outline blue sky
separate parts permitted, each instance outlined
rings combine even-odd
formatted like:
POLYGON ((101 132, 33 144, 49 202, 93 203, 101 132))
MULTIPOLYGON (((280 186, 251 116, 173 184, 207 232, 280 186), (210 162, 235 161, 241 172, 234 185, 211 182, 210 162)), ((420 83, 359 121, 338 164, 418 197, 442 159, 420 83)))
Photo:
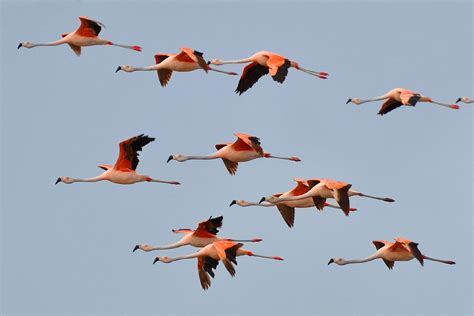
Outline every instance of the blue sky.
MULTIPOLYGON (((397 86, 412 89, 442 102, 453 103, 460 95, 473 96, 472 1, 279 1, 179 2, 5 1, 1 2, 2 73, 2 200, 1 227, 2 315, 44 314, 49 315, 243 314, 437 314, 466 315, 472 313, 472 107, 465 105, 459 112, 427 104, 397 110, 384 117, 376 116, 380 104, 346 105, 347 97, 375 97, 397 86), (171 228, 190 227, 210 216, 224 215, 222 236, 239 238, 262 237, 265 242, 245 245, 254 252, 285 257, 283 263, 241 257, 234 279, 220 265, 210 290, 201 291, 194 260, 152 265, 155 253, 131 253, 135 243, 167 244, 177 239, 171 228), (300 63, 302 67, 331 73, 325 81, 291 69, 283 86, 266 77, 240 97, 233 93, 239 78, 205 72, 175 73, 166 89, 160 86, 155 73, 113 73, 119 64, 152 65, 154 52, 176 53, 181 46, 203 51, 206 59, 241 59, 261 50, 274 51, 300 63), (397 199, 393 204, 354 198, 351 204, 359 210, 347 218, 335 210, 298 209, 294 229, 288 229, 275 208, 228 208, 231 199, 257 200, 262 196, 291 189, 294 177, 327 177, 352 183, 355 190, 397 199), (183 182, 181 187, 144 183, 126 187, 108 183, 53 185, 58 176, 88 177, 99 174, 98 164, 115 162, 119 141, 144 132, 158 139, 143 150, 138 171, 153 177, 183 182), (213 152, 215 144, 234 140, 234 131, 258 135, 266 152, 302 157, 301 164, 263 159, 240 165, 236 177, 229 176, 221 161, 165 162, 170 153, 205 154, 213 152), (417 262, 397 263, 390 272, 381 261, 343 267, 326 265, 330 257, 360 258, 375 252, 371 241, 399 236, 414 240, 425 254, 457 261, 455 267, 428 262, 422 269, 417 262), (67 46, 16 50, 19 41, 48 42, 77 28, 81 14, 105 23, 101 37, 120 43, 142 45, 141 53, 113 47, 85 47, 79 59, 67 46)), ((166 252, 172 256, 195 252, 191 247, 166 252)), ((224 69, 241 73, 242 65, 229 65, 224 69)))

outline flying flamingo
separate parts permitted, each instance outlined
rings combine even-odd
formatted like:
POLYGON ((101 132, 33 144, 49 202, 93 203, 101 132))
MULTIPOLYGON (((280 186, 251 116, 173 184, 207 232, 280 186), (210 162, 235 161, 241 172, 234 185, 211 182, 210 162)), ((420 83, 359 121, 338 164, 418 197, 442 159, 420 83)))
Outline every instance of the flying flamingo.
POLYGON ((422 254, 418 248, 418 243, 413 242, 402 238, 396 238, 394 243, 382 240, 375 240, 373 242, 377 250, 374 254, 364 259, 348 260, 340 258, 332 258, 327 264, 335 263, 338 265, 342 265, 368 262, 377 259, 382 259, 389 269, 393 269, 395 261, 408 261, 416 258, 423 267, 424 259, 451 265, 455 264, 455 261, 435 259, 422 254))
POLYGON ((474 103, 474 100, 469 98, 470 97, 461 97, 457 99, 456 103, 461 102, 468 104, 470 103, 474 103))
POLYGON ((237 242, 259 242, 263 239, 256 238, 249 240, 222 239, 216 236, 219 231, 218 228, 222 227, 223 215, 215 218, 210 217, 207 221, 200 222, 195 230, 187 229, 173 229, 172 232, 177 233, 184 234, 183 238, 175 243, 164 246, 152 246, 144 244, 134 246, 133 252, 139 249, 146 252, 157 250, 163 250, 177 248, 187 245, 190 245, 194 247, 203 247, 215 241, 225 240, 237 242))
POLYGON ((230 241, 216 241, 202 248, 198 251, 192 254, 172 258, 164 256, 155 258, 153 264, 159 261, 166 263, 169 263, 180 260, 197 258, 198 262, 197 267, 201 285, 204 290, 207 290, 211 284, 210 276, 214 278, 215 275, 213 269, 215 270, 220 260, 222 261, 225 267, 231 276, 235 276, 235 269, 232 263, 237 264, 236 257, 245 255, 276 260, 284 260, 280 257, 274 256, 266 256, 255 254, 252 252, 241 248, 243 244, 230 241))
POLYGON ((180 154, 169 155, 167 162, 174 160, 181 162, 189 160, 203 160, 222 159, 228 171, 231 175, 235 175, 239 162, 244 162, 259 158, 271 158, 287 160, 298 162, 302 160, 296 157, 277 157, 263 151, 259 138, 247 134, 239 133, 233 133, 238 139, 233 143, 227 143, 215 145, 217 152, 206 156, 187 156, 180 154))
MULTIPOLYGON (((295 208, 306 208, 315 206, 313 199, 310 197, 303 199, 299 200, 282 202, 274 204, 272 203, 257 203, 249 202, 242 200, 233 200, 229 206, 236 204, 242 207, 253 206, 258 206, 269 207, 276 206, 285 222, 290 228, 294 226, 295 208)), ((299 196, 306 193, 310 190, 309 186, 306 180, 297 178, 293 179, 298 183, 293 189, 287 192, 283 193, 277 193, 272 195, 273 197, 280 198, 290 197, 295 196, 299 196)), ((326 203, 324 203, 323 207, 329 207, 333 208, 340 209, 339 207, 326 203)), ((356 209, 350 208, 350 211, 356 211, 356 209)))
POLYGON ((153 179, 145 175, 136 174, 136 169, 139 163, 138 152, 142 150, 143 147, 156 139, 141 134, 121 142, 119 145, 120 149, 119 156, 114 166, 103 164, 98 167, 105 170, 102 174, 96 177, 87 179, 77 179, 69 177, 59 177, 56 182, 56 184, 60 182, 68 184, 76 182, 97 182, 106 180, 118 184, 133 184, 139 182, 155 182, 178 185, 181 183, 174 181, 168 181, 153 179))
POLYGON ((322 79, 327 79, 328 74, 324 72, 318 72, 300 67, 298 63, 290 60, 282 56, 266 51, 260 51, 249 57, 241 60, 222 61, 218 59, 215 59, 208 63, 216 65, 230 64, 249 63, 243 70, 242 74, 235 92, 240 95, 253 86, 263 75, 270 74, 273 80, 280 83, 283 83, 288 73, 288 69, 291 67, 322 79))
POLYGON ((274 204, 287 201, 291 201, 302 200, 311 197, 317 209, 321 210, 325 205, 327 198, 334 198, 346 216, 348 216, 351 209, 349 199, 350 196, 358 196, 381 200, 387 202, 394 202, 394 200, 390 198, 385 198, 377 197, 354 191, 349 190, 352 185, 345 182, 328 179, 320 179, 319 178, 306 180, 311 190, 303 194, 297 196, 277 197, 273 196, 263 197, 260 202, 266 201, 274 204))
POLYGON ((104 45, 111 45, 138 51, 142 50, 140 46, 132 46, 117 44, 107 40, 98 37, 102 27, 106 28, 101 22, 95 21, 81 15, 79 18, 81 22, 80 26, 76 31, 69 33, 65 33, 61 35, 62 38, 53 42, 42 44, 35 44, 28 41, 22 42, 18 45, 18 49, 22 47, 29 48, 40 46, 56 46, 64 44, 68 44, 77 56, 81 56, 81 47, 85 46, 104 45))
POLYGON ((173 71, 182 72, 187 72, 199 69, 205 70, 206 74, 209 70, 230 75, 237 75, 237 73, 218 70, 210 67, 203 58, 203 53, 189 48, 181 48, 181 52, 178 54, 155 54, 155 65, 144 67, 135 67, 128 65, 122 65, 117 67, 116 72, 121 70, 126 72, 143 71, 157 71, 158 76, 161 86, 165 87, 168 83, 172 75, 173 71))
POLYGON ((408 106, 415 106, 419 102, 427 102, 439 105, 453 109, 459 109, 459 106, 454 104, 447 104, 434 101, 430 98, 409 90, 400 88, 396 88, 391 90, 385 94, 381 96, 366 100, 362 100, 358 98, 349 98, 346 103, 347 104, 351 102, 357 105, 369 102, 382 100, 386 100, 383 104, 378 113, 378 114, 382 116, 403 105, 408 106))

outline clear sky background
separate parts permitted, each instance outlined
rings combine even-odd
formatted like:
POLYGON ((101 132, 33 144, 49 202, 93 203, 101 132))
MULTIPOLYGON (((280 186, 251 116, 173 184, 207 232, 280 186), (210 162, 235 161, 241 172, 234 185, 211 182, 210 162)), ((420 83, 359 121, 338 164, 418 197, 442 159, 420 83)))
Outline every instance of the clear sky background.
MULTIPOLYGON (((2 122, 1 313, 7 315, 67 315, 228 314, 439 314, 464 315, 472 313, 472 124, 474 108, 467 104, 457 111, 427 104, 401 108, 383 117, 376 115, 380 104, 346 105, 347 97, 376 97, 395 87, 409 88, 443 102, 452 103, 461 95, 473 96, 472 1, 231 1, 161 1, 2 1, 1 27, 2 45, 2 122), (279 53, 308 68, 331 73, 325 81, 291 69, 283 86, 265 77, 241 97, 233 93, 239 78, 201 71, 174 74, 167 88, 160 87, 155 73, 114 73, 119 64, 152 65, 155 52, 176 53, 181 46, 203 51, 206 58, 241 59, 263 49, 279 53), (171 233, 172 228, 191 227, 210 216, 225 216, 221 236, 238 238, 263 237, 261 244, 246 244, 246 248, 258 253, 285 257, 283 263, 241 256, 234 279, 219 265, 211 289, 201 291, 194 260, 152 265, 155 255, 181 255, 197 251, 191 246, 161 253, 131 252, 136 243, 167 244, 181 237, 171 233), (355 190, 396 199, 392 204, 354 197, 351 202, 359 210, 348 217, 334 210, 297 209, 294 229, 288 229, 275 208, 228 208, 231 199, 258 200, 261 196, 293 188, 293 177, 327 177, 352 183, 355 190), (182 187, 150 183, 123 186, 106 183, 54 185, 57 176, 90 177, 101 173, 98 164, 115 162, 120 141, 143 132, 158 139, 143 149, 138 172, 157 178, 182 181, 182 187), (264 150, 275 154, 300 156, 302 163, 263 159, 241 164, 237 175, 231 178, 221 161, 165 162, 170 153, 203 154, 214 152, 214 144, 234 140, 234 131, 260 136, 264 150), (415 260, 397 264, 390 272, 381 260, 359 265, 327 266, 330 257, 361 258, 376 251, 371 241, 399 236, 414 240, 425 254, 457 261, 453 267, 427 261, 423 269, 415 260), (144 46, 141 53, 114 47, 89 47, 79 59, 67 45, 16 50, 19 41, 48 42, 76 29, 83 14, 106 24, 100 36, 118 43, 144 46)), ((228 65, 221 68, 241 72, 243 65, 228 65)))

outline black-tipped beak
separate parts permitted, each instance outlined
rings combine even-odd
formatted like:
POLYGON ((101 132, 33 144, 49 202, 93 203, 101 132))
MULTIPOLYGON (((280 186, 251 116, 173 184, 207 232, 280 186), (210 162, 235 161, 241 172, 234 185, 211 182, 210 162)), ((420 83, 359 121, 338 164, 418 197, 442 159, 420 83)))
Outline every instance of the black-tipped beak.
POLYGON ((159 261, 159 257, 156 257, 153 262, 153 264, 154 264, 159 261))
POLYGON ((133 250, 132 252, 134 252, 139 249, 139 245, 136 245, 133 250))
POLYGON ((207 65, 210 65, 212 63, 209 61, 207 61, 207 65))
POLYGON ((330 264, 335 262, 333 261, 335 260, 331 259, 330 260, 328 263, 329 266, 330 264))
POLYGON ((230 207, 235 204, 236 204, 236 200, 232 200, 230 204, 229 203, 229 207, 230 207))
POLYGON ((346 104, 350 103, 352 100, 353 99, 348 99, 346 102, 346 104))
POLYGON ((170 155, 167 160, 167 164, 168 163, 174 158, 172 157, 174 156, 170 155))
POLYGON ((117 73, 118 71, 122 70, 121 66, 118 66, 115 72, 117 73))
POLYGON ((62 181, 61 178, 58 178, 55 183, 56 184, 57 184, 62 181))
POLYGON ((266 200, 266 198, 264 197, 262 197, 259 202, 259 204, 260 204, 266 200))
POLYGON ((23 46, 22 43, 19 43, 17 49, 19 49, 23 46))
MULTIPOLYGON (((456 102, 457 103, 461 101, 461 98, 458 98, 456 102)), ((20 45, 21 45, 21 44, 20 43, 20 45)), ((19 45, 19 47, 20 47, 20 46, 19 45)))

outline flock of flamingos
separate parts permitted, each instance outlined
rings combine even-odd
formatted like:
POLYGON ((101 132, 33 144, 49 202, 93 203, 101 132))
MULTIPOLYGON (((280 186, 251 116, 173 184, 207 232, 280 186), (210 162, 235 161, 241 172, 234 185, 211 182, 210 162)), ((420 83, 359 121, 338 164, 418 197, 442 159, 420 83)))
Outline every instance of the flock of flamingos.
MULTIPOLYGON (((268 73, 275 82, 283 83, 290 67, 322 79, 327 79, 328 74, 303 68, 296 62, 265 50, 240 60, 223 61, 216 59, 206 63, 202 53, 188 48, 182 48, 178 54, 155 54, 155 64, 147 67, 119 66, 116 71, 132 72, 137 71, 156 71, 161 85, 166 87, 174 71, 187 72, 195 70, 212 71, 230 75, 238 74, 213 68, 209 65, 237 64, 242 63, 247 64, 243 70, 235 92, 241 95, 253 86, 260 78, 268 73)), ((181 247, 187 245, 200 248, 197 252, 188 255, 172 258, 165 256, 156 257, 153 263, 159 262, 168 263, 180 260, 197 258, 197 267, 201 286, 205 291, 211 284, 211 277, 215 276, 214 271, 220 260, 232 277, 235 273, 236 257, 244 255, 276 260, 284 260, 280 257, 259 255, 242 248, 242 242, 260 242, 257 238, 245 240, 224 239, 217 236, 223 220, 222 216, 206 220, 198 224, 196 229, 173 229, 174 233, 183 234, 182 238, 174 244, 157 247, 144 244, 136 245, 133 251, 140 250, 144 251, 163 250, 181 247)), ((341 209, 346 216, 356 209, 350 208, 350 197, 355 196, 365 197, 392 203, 395 200, 385 197, 378 197, 351 190, 352 185, 346 182, 328 179, 312 178, 314 179, 295 179, 297 185, 287 192, 274 194, 262 198, 258 203, 241 200, 233 200, 229 205, 271 207, 276 206, 286 224, 291 228, 294 224, 295 208, 304 208, 315 207, 319 210, 328 207, 341 209), (327 199, 334 199, 337 205, 326 203, 327 199)), ((179 185, 177 181, 160 180, 135 172, 139 162, 139 151, 155 139, 142 134, 123 141, 119 145, 119 156, 114 166, 105 164, 98 166, 105 171, 99 176, 87 179, 79 179, 68 177, 59 177, 55 183, 63 183, 108 181, 118 184, 132 184, 145 181, 179 185)), ((221 159, 230 174, 235 175, 239 163, 261 158, 281 159, 297 162, 301 160, 296 157, 279 157, 264 151, 258 137, 235 132, 237 139, 232 143, 215 144, 216 152, 205 156, 187 156, 180 154, 169 155, 168 161, 206 160, 221 159)), ((356 260, 348 260, 341 258, 331 258, 328 264, 334 263, 340 265, 366 262, 381 258, 390 270, 396 261, 408 261, 415 258, 423 265, 425 259, 452 265, 453 261, 436 259, 427 256, 420 251, 416 242, 396 237, 394 242, 379 240, 372 241, 377 250, 372 256, 356 260)), ((62 34, 59 40, 43 44, 36 44, 27 41, 19 44, 18 48, 31 48, 39 46, 53 46, 68 44, 76 55, 80 56, 82 47, 96 45, 111 45, 141 51, 141 47, 117 44, 98 37, 104 24, 85 17, 79 17, 81 24, 74 32, 62 34)), ((376 101, 384 101, 378 113, 382 116, 403 105, 415 107, 418 102, 425 102, 453 109, 459 109, 459 105, 442 103, 407 89, 395 88, 381 96, 365 100, 354 98, 348 99, 346 103, 361 104, 376 101)), ((456 102, 474 103, 469 97, 460 97, 456 102)))

